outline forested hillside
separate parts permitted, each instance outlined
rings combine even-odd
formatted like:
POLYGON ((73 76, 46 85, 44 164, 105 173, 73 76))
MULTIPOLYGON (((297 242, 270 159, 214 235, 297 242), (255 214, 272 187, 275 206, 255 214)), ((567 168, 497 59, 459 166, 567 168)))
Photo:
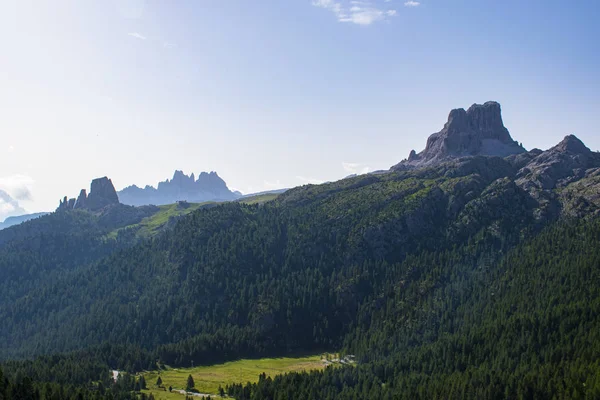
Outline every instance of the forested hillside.
MULTIPOLYGON (((0 250, 3 279, 19 284, 3 286, 0 307, 1 357, 6 360, 50 355, 31 362, 13 361, 5 363, 5 374, 16 381, 27 375, 39 382, 78 384, 107 379, 108 369, 143 370, 163 365, 186 366, 212 363, 244 357, 275 356, 296 352, 339 350, 357 356, 358 366, 261 380, 258 384, 227 389, 237 398, 512 398, 522 394, 527 398, 566 398, 597 395, 598 362, 600 223, 596 214, 594 170, 563 184, 559 190, 531 188, 523 184, 520 161, 489 157, 472 157, 429 168, 355 177, 334 183, 293 189, 264 204, 227 203, 200 209, 180 219, 161 234, 144 240, 106 241, 107 230, 98 229, 91 243, 112 243, 110 248, 86 244, 84 235, 59 247, 47 233, 7 241, 0 250), (39 260, 50 260, 48 266, 32 264, 26 242, 48 252, 39 260), (58 255, 69 262, 53 273, 58 255), (65 249, 73 249, 73 257, 65 257, 65 249)), ((73 209, 50 217, 84 227, 90 216, 73 209)))

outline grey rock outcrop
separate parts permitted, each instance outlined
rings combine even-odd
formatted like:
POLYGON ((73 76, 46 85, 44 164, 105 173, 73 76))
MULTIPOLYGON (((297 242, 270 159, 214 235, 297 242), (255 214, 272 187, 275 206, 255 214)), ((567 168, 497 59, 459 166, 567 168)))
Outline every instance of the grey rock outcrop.
MULTIPOLYGON (((488 102, 482 105, 473 104, 468 110, 460 109, 452 110, 443 129, 428 138, 425 150, 419 153, 411 151, 407 159, 392 167, 391 171, 414 171, 420 175, 439 174, 449 177, 474 175, 485 181, 504 180, 490 198, 494 200, 501 193, 507 193, 501 201, 509 205, 511 196, 526 209, 532 210, 531 217, 538 222, 551 220, 564 216, 600 215, 600 153, 592 151, 574 135, 568 135, 557 145, 545 151, 534 149, 527 151, 511 137, 502 120, 500 104, 493 102, 488 102)), ((456 199, 450 199, 449 210, 458 210, 465 205, 456 199)))
POLYGON ((82 189, 77 199, 73 198, 68 200, 66 196, 60 203, 56 211, 75 209, 81 209, 93 211, 99 210, 111 205, 119 204, 119 199, 111 180, 106 177, 102 177, 93 180, 91 184, 91 188, 89 196, 87 196, 86 190, 82 189))
POLYGON ((457 158, 472 156, 493 156, 504 157, 527 152, 520 144, 513 140, 509 132, 503 124, 500 103, 490 101, 482 105, 474 104, 466 111, 461 108, 452 110, 449 115, 448 120, 441 131, 433 134, 428 138, 425 150, 417 154, 413 149, 408 158, 392 168, 392 170, 409 169, 436 165, 457 158))
POLYGON ((106 206, 119 203, 119 198, 111 180, 106 177, 102 177, 93 180, 91 184, 91 189, 86 201, 86 208, 93 210, 97 210, 106 206))
POLYGON ((87 193, 85 189, 81 189, 80 193, 77 199, 73 208, 76 209, 85 209, 87 201, 87 193))
POLYGON ((517 184, 530 191, 536 189, 548 190, 556 188, 558 186, 564 186, 569 183, 584 177, 588 169, 600 167, 600 156, 589 149, 575 135, 567 135, 559 144, 535 157, 518 172, 517 179, 517 184))

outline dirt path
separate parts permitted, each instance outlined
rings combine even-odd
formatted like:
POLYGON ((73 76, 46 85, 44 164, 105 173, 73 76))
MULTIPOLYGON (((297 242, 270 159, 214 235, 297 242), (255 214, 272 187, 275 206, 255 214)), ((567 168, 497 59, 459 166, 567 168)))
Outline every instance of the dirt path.
POLYGON ((212 399, 216 399, 220 397, 218 395, 203 393, 186 392, 185 390, 181 390, 173 389, 173 392, 177 392, 183 395, 195 397, 208 397, 212 399))

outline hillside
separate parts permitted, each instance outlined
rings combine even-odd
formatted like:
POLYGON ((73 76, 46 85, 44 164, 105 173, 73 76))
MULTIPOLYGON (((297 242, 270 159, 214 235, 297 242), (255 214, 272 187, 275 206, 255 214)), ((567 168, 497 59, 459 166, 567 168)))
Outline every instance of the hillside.
MULTIPOLYGON (((455 161, 432 168, 346 179, 336 183, 294 189, 259 207, 233 203, 221 205, 192 213, 159 238, 122 249, 57 282, 50 288, 39 288, 14 302, 1 304, 0 315, 5 322, 0 329, 0 335, 9 345, 3 352, 3 357, 73 350, 107 341, 135 343, 149 350, 183 340, 211 340, 218 337, 229 356, 215 349, 200 352, 197 357, 217 361, 240 355, 268 354, 283 349, 311 349, 338 344, 355 317, 356 308, 372 290, 372 282, 358 285, 352 272, 355 268, 401 262, 411 255, 454 248, 474 239, 499 246, 511 246, 541 230, 544 226, 573 213, 594 214, 597 206, 592 200, 580 202, 591 188, 577 180, 564 187, 565 196, 548 189, 530 192, 522 188, 520 171, 509 162, 498 158, 475 157, 455 161), (253 344, 229 342, 238 334, 247 335, 253 344), (31 327, 25 334, 19 326, 24 320, 31 327), (119 330, 101 330, 98 326, 121 326, 119 330), (308 299, 300 294, 309 288, 315 292, 308 299), (550 208, 547 203, 559 204, 550 208)), ((182 357, 176 349, 171 356, 165 349, 168 362, 183 362, 191 356, 182 357)), ((592 179, 593 170, 582 176, 592 179)))
POLYGON ((264 379, 250 386, 233 385, 226 389, 237 399, 298 398, 513 398, 525 393, 527 398, 565 398, 600 395, 599 371, 600 277, 600 157, 571 135, 549 150, 522 151, 504 158, 484 155, 456 156, 424 166, 397 167, 385 174, 364 175, 326 184, 302 186, 271 197, 228 203, 137 208, 116 204, 97 211, 69 209, 0 232, 0 263, 5 285, 0 289, 1 359, 47 356, 32 363, 9 362, 7 372, 31 375, 37 380, 70 383, 56 367, 78 370, 78 384, 105 378, 109 369, 135 371, 155 369, 157 365, 189 367, 251 357, 270 357, 302 352, 338 351, 357 355, 358 367, 264 379))

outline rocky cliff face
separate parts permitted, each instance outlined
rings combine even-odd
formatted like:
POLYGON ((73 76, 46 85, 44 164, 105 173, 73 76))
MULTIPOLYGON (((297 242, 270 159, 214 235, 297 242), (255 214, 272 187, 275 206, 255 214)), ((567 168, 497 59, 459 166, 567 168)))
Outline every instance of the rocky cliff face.
POLYGON ((418 154, 413 150, 407 159, 396 165, 391 169, 406 169, 430 166, 449 161, 456 158, 471 156, 496 156, 505 157, 516 154, 524 153, 525 149, 512 139, 510 134, 503 124, 500 105, 496 102, 487 102, 483 105, 473 104, 466 112, 463 108, 451 110, 448 120, 441 131, 433 134, 428 138, 426 148, 418 154))
POLYGON ((240 196, 229 190, 224 180, 218 176, 216 172, 207 173, 203 172, 199 174, 197 180, 193 172, 189 177, 181 171, 175 171, 172 179, 159 182, 157 188, 150 186, 140 188, 134 185, 126 188, 118 193, 120 201, 124 204, 137 206, 146 205, 157 205, 170 204, 180 201, 197 202, 235 200, 240 196))
POLYGON ((57 210, 80 209, 95 211, 102 209, 110 205, 119 204, 119 199, 115 189, 111 180, 106 177, 102 177, 93 180, 91 184, 91 188, 89 196, 87 196, 86 190, 82 189, 77 199, 73 198, 69 199, 65 196, 63 200, 61 201, 57 210))
MULTIPOLYGON (((462 109, 452 110, 443 130, 428 137, 426 149, 418 154, 413 150, 407 159, 392 167, 392 171, 415 171, 426 175, 430 171, 449 177, 471 175, 487 180, 498 180, 499 184, 488 196, 494 207, 511 207, 510 196, 523 199, 521 203, 534 210, 531 217, 538 220, 546 220, 566 216, 577 216, 600 214, 600 153, 591 151, 583 142, 573 135, 568 135, 557 145, 545 151, 537 149, 527 151, 514 141, 503 124, 500 105, 494 102, 488 102, 482 105, 473 105, 466 111, 462 109), (513 193, 500 199, 496 197, 497 193, 513 193)), ((463 203, 451 207, 463 207, 463 203)))

